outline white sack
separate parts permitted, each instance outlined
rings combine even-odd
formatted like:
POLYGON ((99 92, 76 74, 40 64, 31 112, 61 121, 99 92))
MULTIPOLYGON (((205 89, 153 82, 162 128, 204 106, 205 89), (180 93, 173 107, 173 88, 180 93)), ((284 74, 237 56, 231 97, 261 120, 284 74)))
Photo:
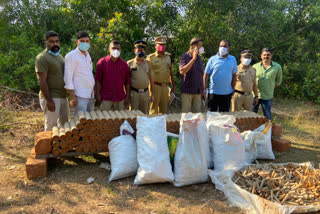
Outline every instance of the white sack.
POLYGON ((205 182, 208 180, 207 165, 207 159, 209 155, 208 137, 204 119, 201 113, 195 114, 187 113, 183 113, 181 118, 180 125, 180 136, 175 155, 174 166, 174 172, 175 177, 174 184, 177 187, 193 184, 205 182))
POLYGON ((232 115, 221 115, 220 113, 216 112, 209 112, 208 110, 207 115, 207 121, 210 120, 210 125, 221 126, 228 125, 232 126, 236 121, 236 118, 232 115))
POLYGON ((254 137, 255 137, 255 132, 248 130, 250 131, 245 131, 241 133, 241 136, 244 142, 245 146, 245 155, 247 163, 249 164, 253 162, 256 160, 257 154, 257 148, 254 137))
POLYGON ((245 148, 244 143, 237 129, 233 124, 235 121, 235 117, 231 115, 212 116, 208 115, 207 122, 208 131, 209 137, 209 142, 213 149, 214 170, 216 171, 233 169, 233 170, 241 168, 246 165, 245 152, 245 148))
POLYGON ((139 167, 134 183, 135 185, 151 183, 172 182, 174 178, 171 164, 170 164, 168 144, 167 145, 166 122, 165 116, 161 116, 157 117, 150 118, 146 117, 137 117, 137 134, 136 138, 137 144, 137 155, 139 167))
POLYGON ((109 182, 118 179, 130 176, 135 175, 139 166, 138 164, 137 157, 137 147, 135 139, 130 135, 124 135, 113 138, 108 144, 109 152, 111 167, 111 173, 109 178, 109 182))
POLYGON ((134 131, 133 129, 127 120, 126 119, 120 127, 120 135, 124 135, 128 134, 133 135, 134 131))
POLYGON ((274 154, 272 150, 271 136, 272 134, 272 127, 270 123, 267 123, 262 125, 261 126, 254 130, 255 134, 254 141, 257 146, 257 159, 267 159, 274 160, 275 158, 274 154), (269 129, 265 135, 263 132, 266 128, 266 124, 269 126, 269 129))

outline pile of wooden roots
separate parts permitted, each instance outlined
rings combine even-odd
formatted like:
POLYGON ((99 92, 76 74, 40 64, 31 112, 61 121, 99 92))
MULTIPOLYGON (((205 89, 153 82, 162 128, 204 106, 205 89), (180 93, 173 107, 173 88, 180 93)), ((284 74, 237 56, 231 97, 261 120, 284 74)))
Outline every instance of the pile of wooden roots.
POLYGON ((292 205, 299 206, 316 205, 320 203, 320 169, 312 169, 308 166, 302 165, 303 166, 290 163, 286 165, 266 164, 262 165, 258 164, 254 166, 250 166, 247 168, 235 173, 233 180, 237 185, 251 193, 258 195, 263 198, 284 205, 292 205))

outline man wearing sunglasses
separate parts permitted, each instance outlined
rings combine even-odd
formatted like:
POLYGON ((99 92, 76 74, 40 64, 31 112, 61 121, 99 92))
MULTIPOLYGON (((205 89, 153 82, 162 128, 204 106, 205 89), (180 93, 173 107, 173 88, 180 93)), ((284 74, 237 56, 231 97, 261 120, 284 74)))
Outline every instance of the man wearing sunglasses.
POLYGON ((264 115, 270 120, 272 120, 271 110, 272 102, 274 94, 274 89, 280 85, 282 81, 282 70, 281 66, 277 63, 271 60, 272 58, 272 53, 271 49, 267 48, 263 48, 261 53, 261 57, 262 61, 252 66, 256 69, 256 76, 258 91, 258 97, 259 99, 258 104, 253 103, 253 112, 258 112, 259 106, 261 104, 263 111, 264 115))

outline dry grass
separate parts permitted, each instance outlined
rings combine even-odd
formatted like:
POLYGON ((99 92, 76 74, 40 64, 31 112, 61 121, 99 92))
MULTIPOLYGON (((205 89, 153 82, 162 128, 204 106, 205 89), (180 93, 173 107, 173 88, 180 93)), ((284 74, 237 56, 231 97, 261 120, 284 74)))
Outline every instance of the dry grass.
POLYGON ((9 111, 2 107, 0 121, 0 213, 156 213, 160 214, 171 213, 230 213, 239 212, 239 209, 229 207, 225 202, 225 198, 222 192, 215 190, 212 183, 201 184, 180 188, 175 188, 170 184, 157 184, 141 186, 133 186, 134 177, 127 178, 108 183, 109 172, 99 167, 100 163, 108 161, 108 157, 103 154, 91 156, 70 157, 56 160, 50 164, 48 177, 31 181, 25 178, 25 163, 33 143, 33 136, 42 129, 43 119, 43 113, 26 111, 20 112, 9 111), (94 184, 88 184, 86 180, 91 176, 95 178, 94 184))
POLYGON ((292 148, 288 152, 282 153, 276 153, 276 162, 290 162, 288 161, 301 162, 309 161, 313 162, 315 167, 319 168, 320 158, 320 107, 310 103, 304 102, 300 102, 293 100, 275 100, 274 105, 275 108, 290 115, 290 118, 288 115, 276 114, 274 116, 274 120, 282 125, 283 131, 283 138, 288 139, 292 141, 292 148))
MULTIPOLYGON (((122 179, 111 183, 107 182, 109 172, 104 169, 99 168, 100 163, 108 161, 107 157, 103 154, 91 156, 70 157, 56 160, 50 166, 48 177, 31 181, 25 178, 25 162, 32 146, 34 134, 42 129, 43 119, 43 114, 39 112, 22 111, 16 112, 1 108, 0 115, 0 213, 135 213, 156 213, 160 214, 171 213, 242 213, 239 209, 228 206, 223 193, 215 189, 211 182, 179 188, 175 188, 170 184, 157 184, 138 186, 133 185, 133 177, 122 179), (91 184, 87 184, 86 179, 92 176, 96 180, 91 184)), ((280 100, 274 102, 277 109, 291 115, 293 118, 279 114, 275 115, 275 120, 283 125, 284 138, 291 139, 293 143, 291 151, 284 153, 276 153, 276 162, 286 162, 290 161, 297 162, 312 161, 319 165, 320 150, 319 143, 320 137, 319 108, 309 104, 303 104, 292 101, 280 100)))

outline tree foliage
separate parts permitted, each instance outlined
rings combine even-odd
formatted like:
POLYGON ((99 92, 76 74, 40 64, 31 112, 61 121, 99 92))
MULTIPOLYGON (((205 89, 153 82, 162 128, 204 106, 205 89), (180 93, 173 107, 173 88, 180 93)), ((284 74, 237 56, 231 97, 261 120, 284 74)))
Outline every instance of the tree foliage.
POLYGON ((126 60, 134 57, 132 44, 135 40, 144 39, 149 42, 148 53, 154 52, 153 39, 159 35, 168 35, 168 52, 173 54, 175 61, 175 75, 177 84, 179 85, 178 63, 180 55, 187 51, 190 39, 195 36, 203 38, 205 51, 204 57, 205 61, 216 53, 221 39, 231 40, 231 54, 239 58, 239 53, 244 49, 250 49, 254 51, 254 62, 260 61, 260 52, 263 47, 271 47, 274 52, 273 60, 283 65, 283 85, 277 89, 277 95, 306 99, 320 104, 320 80, 319 73, 320 63, 319 59, 320 39, 320 0, 195 0, 95 0, 10 0, 0 2, 0 84, 22 89, 38 90, 38 85, 34 71, 34 58, 44 48, 43 41, 43 34, 49 30, 53 30, 61 34, 62 54, 64 55, 75 47, 75 34, 82 29, 90 33, 92 40, 92 46, 90 53, 95 64, 102 57, 108 54, 107 47, 112 38, 121 40, 122 51, 121 56, 126 60))

